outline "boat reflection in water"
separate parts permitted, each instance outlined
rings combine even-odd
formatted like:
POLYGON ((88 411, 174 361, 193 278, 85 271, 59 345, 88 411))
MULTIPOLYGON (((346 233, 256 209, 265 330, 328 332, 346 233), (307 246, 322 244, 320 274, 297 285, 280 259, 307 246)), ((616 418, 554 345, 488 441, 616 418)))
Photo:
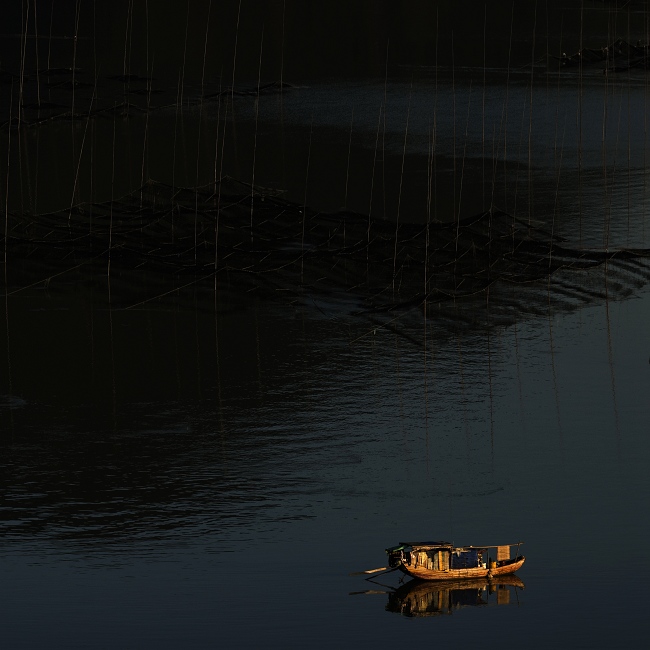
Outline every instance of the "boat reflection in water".
POLYGON ((450 614, 459 609, 472 606, 503 605, 519 602, 519 590, 525 589, 523 581, 513 574, 490 579, 475 579, 440 582, 436 582, 414 579, 389 594, 386 610, 410 617, 438 616, 450 614))

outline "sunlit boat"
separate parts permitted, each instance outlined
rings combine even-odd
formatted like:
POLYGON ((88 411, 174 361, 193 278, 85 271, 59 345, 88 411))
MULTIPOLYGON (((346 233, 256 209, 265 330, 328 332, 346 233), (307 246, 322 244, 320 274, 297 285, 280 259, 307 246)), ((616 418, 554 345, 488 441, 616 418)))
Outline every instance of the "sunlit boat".
POLYGON ((449 542, 404 542, 386 549, 391 569, 399 569, 410 576, 423 580, 459 580, 471 578, 491 578, 515 573, 524 564, 525 556, 517 554, 521 543, 495 546, 471 546, 455 547, 449 542), (510 558, 512 546, 518 547, 514 558, 510 558), (490 558, 489 554, 492 549, 496 557, 490 558))
POLYGON ((518 591, 524 589, 524 584, 516 575, 504 575, 491 578, 477 578, 462 580, 451 580, 443 582, 412 580, 389 594, 385 610, 409 617, 424 617, 448 615, 461 608, 473 606, 506 605, 519 600, 518 591))

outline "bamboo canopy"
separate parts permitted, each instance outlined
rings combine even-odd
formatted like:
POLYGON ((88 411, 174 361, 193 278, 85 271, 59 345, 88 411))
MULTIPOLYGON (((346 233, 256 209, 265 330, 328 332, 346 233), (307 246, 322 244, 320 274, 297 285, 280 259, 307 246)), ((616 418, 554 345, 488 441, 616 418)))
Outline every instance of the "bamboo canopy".
POLYGON ((491 545, 474 545, 462 547, 463 548, 478 549, 482 549, 497 548, 505 546, 509 546, 509 547, 522 545, 525 542, 518 542, 509 544, 491 545))
POLYGON ((488 549, 497 548, 505 546, 509 546, 509 547, 522 545, 525 542, 518 542, 509 544, 489 545, 468 545, 455 547, 451 542, 400 542, 399 546, 410 547, 416 550, 420 549, 443 548, 450 548, 477 549, 481 550, 488 549))

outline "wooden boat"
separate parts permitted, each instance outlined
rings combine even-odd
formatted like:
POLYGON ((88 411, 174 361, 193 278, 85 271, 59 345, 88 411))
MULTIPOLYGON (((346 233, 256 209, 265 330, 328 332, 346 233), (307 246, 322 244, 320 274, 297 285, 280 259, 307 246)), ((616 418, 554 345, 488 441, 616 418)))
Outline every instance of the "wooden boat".
POLYGON ((471 546, 455 547, 449 542, 403 542, 396 546, 385 549, 388 555, 390 568, 396 568, 413 577, 423 580, 460 580, 472 578, 485 578, 489 579, 499 576, 513 574, 525 563, 525 557, 517 553, 522 542, 514 544, 494 546, 471 546), (511 557, 511 549, 514 545, 518 548, 513 559, 511 557), (495 552, 495 557, 491 560, 489 552, 495 552))

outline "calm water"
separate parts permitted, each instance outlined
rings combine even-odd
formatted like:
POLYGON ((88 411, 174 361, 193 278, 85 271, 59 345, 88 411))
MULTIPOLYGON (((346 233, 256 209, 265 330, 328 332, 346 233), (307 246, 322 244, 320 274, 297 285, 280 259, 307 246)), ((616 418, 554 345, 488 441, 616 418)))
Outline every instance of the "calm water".
POLYGON ((13 393, 2 400, 3 447, 3 629, 11 647, 174 646, 343 645, 389 644, 408 634, 416 643, 433 637, 445 644, 481 642, 485 626, 503 626, 525 646, 641 647, 643 635, 643 586, 650 568, 642 550, 648 530, 643 513, 649 496, 647 428, 650 294, 642 291, 638 298, 535 319, 493 332, 454 339, 429 338, 426 370, 422 347, 382 329, 351 344, 351 324, 259 304, 224 316, 175 308, 117 312, 92 309, 92 294, 76 306, 64 296, 33 295, 9 309, 13 393), (525 541, 526 565, 520 575, 526 587, 508 607, 463 609, 444 619, 411 620, 386 612, 387 595, 349 595, 375 586, 347 573, 384 564, 383 548, 405 538, 430 537, 432 533, 452 540, 525 541), (635 568, 619 574, 620 562, 635 568))
MULTIPOLYGON (((384 313, 369 312, 352 288, 324 294, 307 290, 271 301, 236 287, 225 273, 213 279, 113 268, 110 284, 105 266, 52 265, 9 250, 3 272, 0 331, 0 624, 6 648, 390 647, 431 642, 443 647, 645 648, 645 586, 650 576, 647 554, 650 444, 650 295, 648 262, 621 259, 586 270, 566 269, 539 283, 495 286, 476 298, 384 313), (464 590, 411 592, 394 572, 370 582, 349 573, 385 565, 384 549, 403 539, 448 539, 458 544, 525 542, 520 582, 495 591, 478 584, 464 590)), ((165 18, 151 8, 150 60, 142 48, 143 15, 97 2, 96 24, 104 24, 93 55, 92 16, 81 16, 79 46, 86 76, 102 60, 96 91, 79 88, 76 100, 111 108, 123 99, 108 75, 124 73, 124 37, 131 28, 130 73, 155 76, 160 93, 129 99, 147 111, 2 128, 2 203, 23 218, 128 193, 149 178, 179 186, 211 183, 216 171, 284 192, 286 199, 323 211, 347 207, 362 214, 414 222, 470 216, 493 205, 563 238, 566 249, 648 248, 646 71, 603 76, 601 67, 561 73, 546 65, 546 52, 578 51, 582 8, 585 46, 599 47, 617 36, 647 42, 643 6, 616 11, 602 3, 537 3, 538 13, 465 3, 479 18, 466 25, 447 2, 395 15, 360 3, 346 22, 339 7, 302 9, 268 2, 258 11, 242 6, 239 87, 257 88, 261 24, 265 23, 263 79, 278 79, 282 25, 286 30, 284 81, 296 85, 280 94, 224 96, 177 105, 184 39, 171 24, 188 24, 187 97, 200 99, 206 4, 165 18), (333 23, 342 26, 339 47, 326 46, 333 23), (449 59, 452 28, 461 42, 453 68, 449 59), (304 55, 309 34, 322 55, 304 55), (483 27, 495 37, 483 53, 483 27), (434 50, 437 18, 440 48, 438 67, 434 50), (391 62, 385 75, 387 36, 391 62)), ((213 8, 206 83, 214 93, 230 82, 237 2, 213 8)), ((2 68, 18 74, 20 37, 4 36, 2 68)), ((2 84, 3 122, 15 115, 17 81, 2 84)), ((53 3, 53 34, 72 34, 68 16, 53 3)), ((70 64, 68 44, 54 42, 52 67, 70 64)), ((48 32, 51 5, 38 5, 40 34, 48 32)), ((39 91, 31 67, 24 96, 39 91)))

